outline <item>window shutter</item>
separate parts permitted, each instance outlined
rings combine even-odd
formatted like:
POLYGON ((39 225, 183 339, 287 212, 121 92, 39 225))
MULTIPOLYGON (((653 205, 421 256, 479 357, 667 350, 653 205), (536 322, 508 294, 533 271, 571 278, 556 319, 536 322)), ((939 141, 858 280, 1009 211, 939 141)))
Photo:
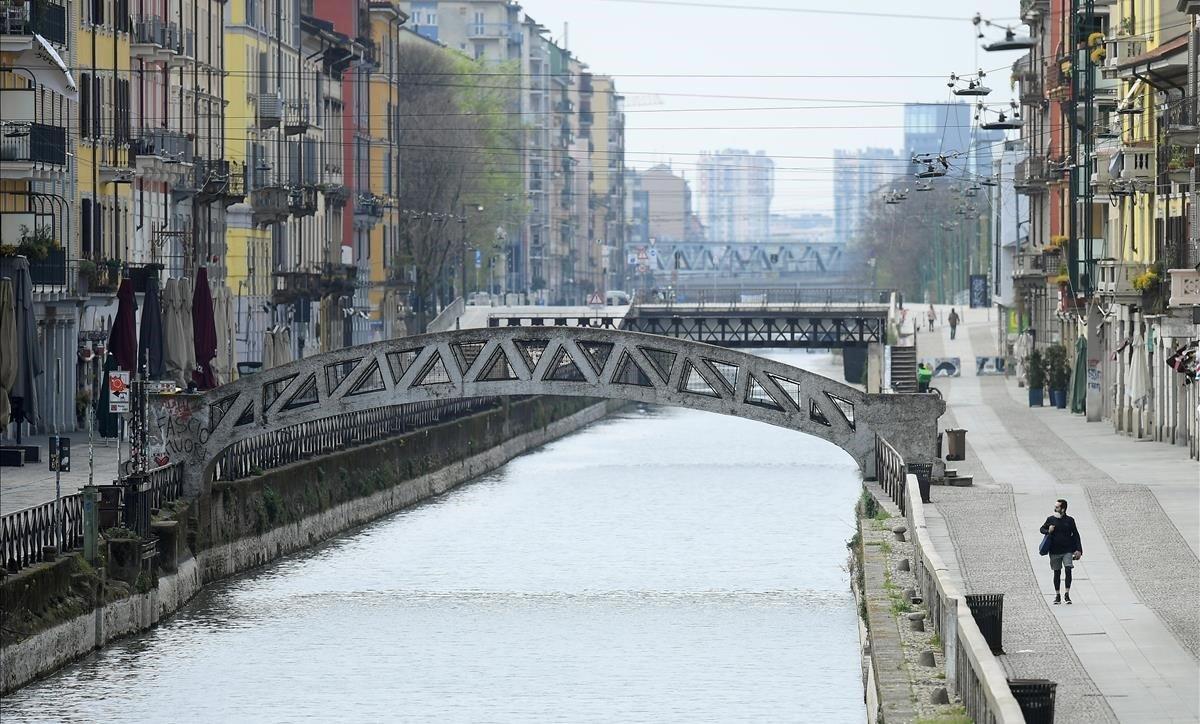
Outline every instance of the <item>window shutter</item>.
POLYGON ((80 224, 80 239, 82 255, 86 257, 91 257, 93 247, 92 240, 92 201, 88 198, 81 199, 80 224))
POLYGON ((87 73, 82 73, 81 77, 79 111, 80 136, 84 138, 91 138, 91 76, 87 73))

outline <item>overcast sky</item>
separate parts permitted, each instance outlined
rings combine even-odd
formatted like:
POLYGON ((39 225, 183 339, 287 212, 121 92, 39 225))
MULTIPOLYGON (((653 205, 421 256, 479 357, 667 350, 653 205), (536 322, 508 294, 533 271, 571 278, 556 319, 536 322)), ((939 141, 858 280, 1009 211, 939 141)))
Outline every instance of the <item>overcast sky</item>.
MULTIPOLYGON (((774 212, 832 211, 830 158, 835 148, 901 147, 902 102, 944 102, 948 99, 947 75, 989 70, 990 102, 1006 104, 1010 98, 1010 67, 1020 53, 989 53, 980 49, 970 18, 978 11, 986 18, 1015 24, 1020 0, 738 0, 726 4, 707 0, 675 5, 615 0, 523 0, 525 12, 548 28, 561 45, 568 22, 567 46, 595 72, 617 76, 619 91, 629 95, 627 122, 627 164, 639 168, 666 161, 687 175, 700 151, 730 147, 765 151, 777 161, 774 212), (920 19, 825 14, 831 10, 928 16, 920 19), (868 77, 843 78, 765 77, 833 74, 868 77), (822 14, 785 11, 818 8, 822 14), (734 77, 686 77, 682 75, 717 75, 734 77)), ((984 29, 990 38, 1003 35, 1001 29, 984 29)))

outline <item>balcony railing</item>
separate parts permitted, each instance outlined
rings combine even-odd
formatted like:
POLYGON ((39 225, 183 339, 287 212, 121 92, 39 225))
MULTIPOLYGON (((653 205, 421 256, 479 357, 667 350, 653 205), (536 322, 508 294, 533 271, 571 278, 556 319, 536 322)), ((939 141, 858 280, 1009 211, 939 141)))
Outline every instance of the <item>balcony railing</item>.
POLYGON ((0 35, 9 36, 27 36, 40 35, 50 42, 65 46, 67 39, 67 16, 65 6, 40 0, 2 0, 0 4, 0 35))
POLYGON ((1200 125, 1197 118, 1196 98, 1185 98, 1168 105, 1165 113, 1161 115, 1163 135, 1172 143, 1195 145, 1200 142, 1200 125))
POLYGON ((371 194, 359 194, 355 200, 355 215, 376 218, 381 218, 384 214, 384 204, 382 198, 371 194))
POLYGON ((1013 278, 1043 278, 1046 276, 1045 265, 1045 256, 1040 252, 1034 252, 1030 251, 1017 254, 1013 271, 1013 278))
POLYGON ((1133 287, 1133 280, 1145 271, 1147 265, 1114 259, 1101 259, 1095 262, 1096 270, 1096 281, 1095 290, 1098 295, 1118 299, 1136 299, 1141 297, 1141 292, 1133 287))
POLYGON ((1045 157, 1039 156, 1032 156, 1018 161, 1014 170, 1014 188, 1019 192, 1027 194, 1034 193, 1040 193, 1044 191, 1048 180, 1047 161, 1045 157))
POLYGON ((138 52, 138 46, 154 49, 168 53, 179 53, 181 49, 180 35, 178 27, 174 22, 169 22, 158 16, 146 16, 136 20, 133 25, 131 52, 136 56, 144 54, 138 52))
POLYGON ((151 157, 159 159, 168 164, 177 163, 194 163, 194 142, 183 132, 159 128, 141 129, 131 143, 131 150, 137 157, 151 157))
POLYGON ((38 123, 8 123, 0 126, 0 161, 29 162, 58 165, 64 165, 66 161, 66 128, 38 123))
POLYGON ((1170 284, 1170 307, 1193 306, 1200 306, 1200 271, 1193 269, 1168 269, 1170 284))
POLYGON ((309 129, 310 125, 310 120, 309 105, 308 101, 290 101, 285 104, 284 117, 284 129, 286 135, 295 135, 303 133, 309 129))
POLYGON ((522 43, 523 37, 519 28, 507 23, 473 23, 468 23, 468 36, 472 39, 506 38, 515 43, 522 43))
POLYGON ((289 194, 289 208, 292 215, 296 217, 310 216, 316 213, 317 209, 317 190, 315 186, 305 185, 291 188, 289 194))
POLYGON ((287 218, 290 212, 289 202, 290 198, 289 189, 282 185, 270 185, 256 188, 251 191, 251 205, 255 225, 264 225, 281 221, 287 218))

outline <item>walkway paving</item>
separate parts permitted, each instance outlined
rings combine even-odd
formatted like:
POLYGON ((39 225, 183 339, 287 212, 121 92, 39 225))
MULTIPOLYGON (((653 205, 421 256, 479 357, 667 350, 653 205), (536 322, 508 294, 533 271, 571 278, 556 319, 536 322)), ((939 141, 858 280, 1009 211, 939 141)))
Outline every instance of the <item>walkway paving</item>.
MULTIPOLYGON (((41 446, 40 462, 27 464, 23 467, 0 467, 0 515, 52 501, 55 495, 55 473, 48 470, 48 438, 44 435, 24 437, 23 444, 41 446)), ((75 493, 89 481, 88 434, 84 432, 65 435, 71 438, 72 472, 61 474, 61 489, 63 495, 75 493)), ((105 440, 97 437, 94 442, 95 478, 96 484, 107 484, 117 477, 117 445, 115 440, 105 440)), ((15 442, 5 438, 4 443, 9 444, 15 442)))
POLYGON ((944 559, 954 562, 967 592, 1005 592, 1004 664, 1010 675, 1059 681, 1057 721, 1200 722, 1200 559, 1200 467, 1180 448, 1117 436, 1107 423, 1087 423, 1063 410, 1028 408, 1025 390, 1000 377, 975 377, 974 354, 994 354, 993 328, 985 310, 968 311, 966 324, 952 342, 944 328, 920 337, 920 356, 959 356, 964 377, 934 380, 951 406, 945 424, 968 428, 968 460, 957 464, 959 471, 976 476, 973 488, 935 488, 931 528, 944 559), (1037 554, 1039 527, 1059 497, 1068 499, 1084 540, 1084 558, 1077 563, 1072 606, 1051 606, 1053 589, 1047 560, 1037 554))

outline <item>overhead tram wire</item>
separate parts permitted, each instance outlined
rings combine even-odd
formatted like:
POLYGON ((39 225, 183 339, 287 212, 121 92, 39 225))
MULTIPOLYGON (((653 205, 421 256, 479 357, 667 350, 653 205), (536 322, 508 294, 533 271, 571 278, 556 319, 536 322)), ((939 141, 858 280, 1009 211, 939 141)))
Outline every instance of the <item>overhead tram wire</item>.
POLYGON ((742 11, 771 12, 890 19, 924 20, 958 22, 969 22, 972 18, 963 16, 922 15, 864 11, 834 10, 819 8, 806 8, 760 5, 731 5, 727 3, 701 2, 694 0, 593 0, 593 1, 644 5, 722 10, 727 12, 731 10, 742 11))

